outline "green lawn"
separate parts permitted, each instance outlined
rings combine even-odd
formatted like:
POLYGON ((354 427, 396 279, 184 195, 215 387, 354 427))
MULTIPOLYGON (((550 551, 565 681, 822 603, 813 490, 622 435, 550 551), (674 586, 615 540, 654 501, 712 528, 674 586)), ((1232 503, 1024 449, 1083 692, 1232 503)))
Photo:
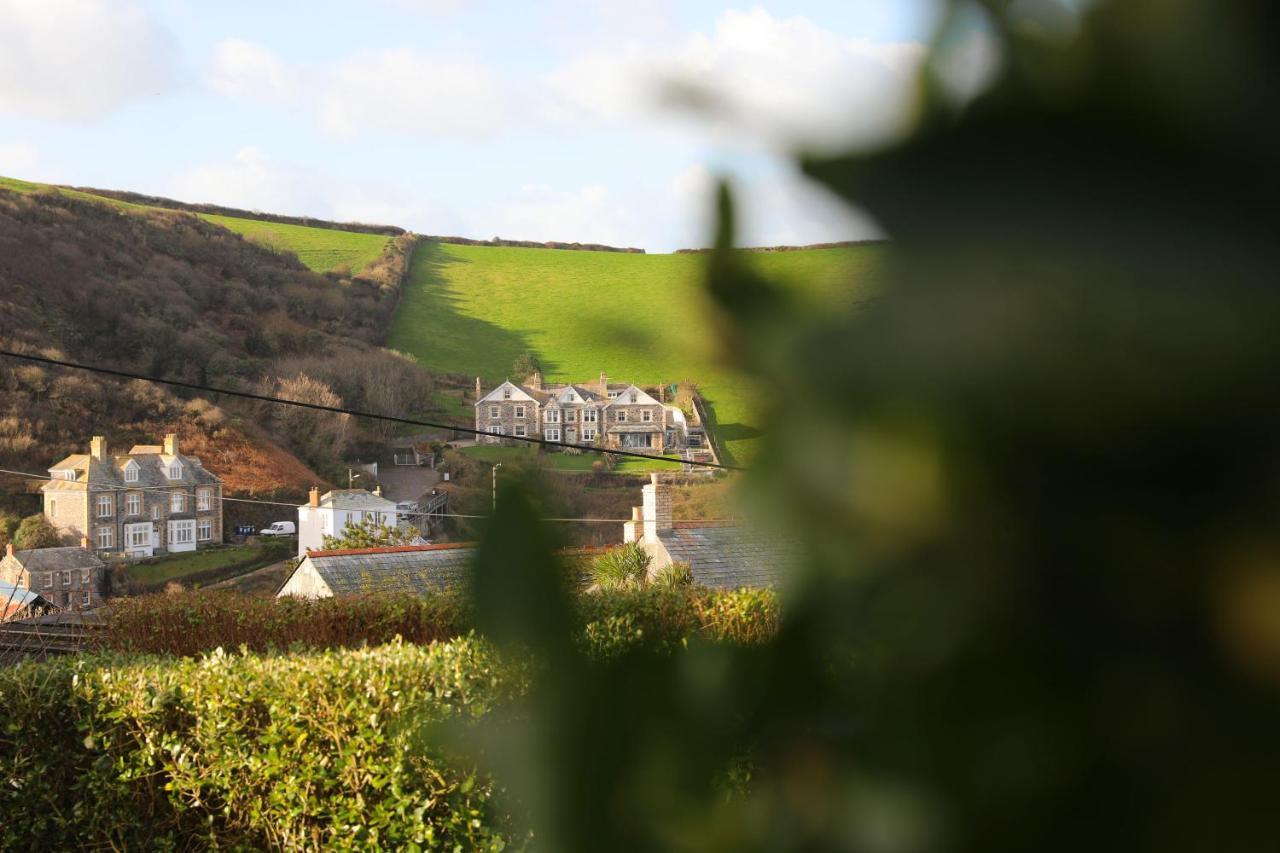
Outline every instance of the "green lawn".
MULTIPOLYGON (((510 447, 484 445, 464 448, 458 451, 469 457, 492 464, 530 460, 540 452, 534 447, 510 447)), ((600 454, 586 453, 575 455, 559 452, 542 453, 542 460, 551 466, 554 470, 570 472, 588 472, 593 470, 593 463, 600 458, 600 454)), ((641 473, 664 470, 678 470, 682 464, 678 461, 666 461, 657 458, 650 460, 622 456, 613 471, 625 473, 641 473)))
MULTIPOLYGON (((293 252, 308 269, 321 273, 345 269, 357 274, 376 259, 391 238, 386 236, 206 214, 195 214, 206 220, 240 234, 252 241, 276 250, 293 252)), ((108 204, 125 210, 164 210, 70 189, 56 188, 58 192, 68 196, 108 204)), ((0 188, 22 193, 33 193, 52 186, 10 178, 0 177, 0 188)))
POLYGON ((152 562, 131 565, 128 569, 129 576, 138 581, 147 584, 176 579, 198 572, 216 569, 253 558, 261 550, 252 544, 239 546, 200 550, 164 557, 152 562))
MULTIPOLYGON (((720 366, 701 279, 706 257, 698 255, 654 255, 432 244, 418 248, 388 344, 415 357, 430 370, 481 376, 488 386, 507 378, 516 356, 528 350, 537 353, 549 381, 587 381, 604 371, 614 380, 647 383, 693 379, 710 405, 714 432, 731 461, 746 462, 759 432, 749 382, 720 366)), ((884 250, 876 246, 749 255, 763 272, 783 282, 801 298, 835 311, 854 304, 863 282, 873 275, 884 250)))

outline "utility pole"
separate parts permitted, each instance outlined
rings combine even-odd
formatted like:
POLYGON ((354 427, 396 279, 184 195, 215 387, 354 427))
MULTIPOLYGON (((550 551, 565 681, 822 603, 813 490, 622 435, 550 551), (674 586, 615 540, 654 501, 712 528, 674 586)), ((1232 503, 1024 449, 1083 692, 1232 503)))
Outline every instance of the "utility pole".
POLYGON ((492 507, 494 512, 496 512, 496 476, 498 468, 502 467, 502 463, 496 463, 492 469, 492 507))
POLYGON ((353 473, 353 469, 349 467, 348 470, 348 478, 349 482, 348 489, 353 489, 354 480, 359 478, 361 475, 358 473, 353 473))

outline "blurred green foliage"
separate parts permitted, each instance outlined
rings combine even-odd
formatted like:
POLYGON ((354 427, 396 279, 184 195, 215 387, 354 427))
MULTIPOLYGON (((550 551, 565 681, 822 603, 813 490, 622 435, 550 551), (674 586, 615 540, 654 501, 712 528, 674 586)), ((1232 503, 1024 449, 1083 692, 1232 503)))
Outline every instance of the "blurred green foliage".
MULTIPOLYGON (((909 138, 882 151, 803 160, 813 179, 873 215, 893 238, 883 288, 853 312, 816 312, 790 299, 733 251, 733 203, 721 193, 718 250, 709 261, 709 290, 720 306, 724 356, 769 392, 771 430, 746 484, 758 513, 804 544, 807 568, 787 590, 781 630, 768 645, 740 648, 690 643, 688 654, 589 658, 569 641, 559 572, 531 505, 514 487, 500 502, 476 584, 481 621, 498 641, 536 650, 545 664, 520 713, 492 732, 489 753, 532 811, 539 846, 549 850, 1270 850, 1280 747, 1280 535, 1277 526, 1280 421, 1274 378, 1279 362, 1275 181, 1280 177, 1274 16, 1261 3, 1154 2, 1066 4, 991 1, 986 13, 1003 53, 1003 73, 988 93, 966 106, 947 93, 936 64, 925 74, 920 122, 909 138)), ((956 2, 937 36, 945 44, 973 9, 956 2)))

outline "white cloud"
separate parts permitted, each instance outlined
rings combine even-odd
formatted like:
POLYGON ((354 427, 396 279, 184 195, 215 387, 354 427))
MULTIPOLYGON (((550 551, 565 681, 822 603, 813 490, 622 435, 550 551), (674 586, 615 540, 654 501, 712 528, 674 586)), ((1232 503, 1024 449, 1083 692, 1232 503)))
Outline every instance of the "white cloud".
POLYGON ((806 17, 776 18, 761 8, 727 11, 718 18, 713 34, 695 34, 673 49, 640 43, 603 48, 581 55, 545 78, 545 83, 558 99, 557 117, 576 116, 611 122, 653 118, 655 108, 674 87, 695 96, 701 117, 714 119, 732 134, 743 134, 780 147, 812 146, 825 147, 882 142, 902 130, 911 117, 916 76, 925 56, 925 47, 917 43, 884 43, 848 38, 823 29, 806 17))
POLYGON ((224 40, 217 45, 212 68, 208 76, 208 84, 214 91, 227 96, 281 101, 287 99, 295 90, 295 72, 267 48, 244 40, 232 38, 224 40))
POLYGON ((487 209, 475 211, 468 217, 470 232, 476 236, 486 238, 494 236, 521 240, 599 243, 617 246, 643 245, 646 229, 638 216, 643 209, 630 200, 617 198, 605 185, 592 184, 567 193, 543 187, 526 187, 511 199, 487 209))
POLYGON ((170 37, 138 3, 125 0, 0 0, 0 112, 34 118, 75 121, 96 119, 129 102, 168 91, 176 84, 177 76, 170 37))
POLYGON ((371 130, 438 136, 481 137, 495 130, 503 121, 512 104, 498 76, 492 69, 465 58, 428 56, 409 49, 397 49, 357 55, 341 62, 333 71, 318 104, 321 128, 338 136, 349 136, 371 130))
POLYGON ((0 175, 39 182, 62 183, 66 181, 64 172, 48 163, 41 152, 36 146, 21 141, 11 143, 0 143, 0 175))

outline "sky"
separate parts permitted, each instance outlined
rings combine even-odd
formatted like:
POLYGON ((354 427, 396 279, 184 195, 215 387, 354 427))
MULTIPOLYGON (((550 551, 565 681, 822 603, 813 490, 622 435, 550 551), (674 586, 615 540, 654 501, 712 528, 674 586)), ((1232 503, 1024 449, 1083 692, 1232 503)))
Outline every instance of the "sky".
MULTIPOLYGON (((871 217, 841 205, 797 174, 794 150, 830 151, 883 144, 910 127, 916 78, 939 13, 934 0, 776 0, 738 4, 692 0, 305 0, 0 0, 0 176, 109 188, 286 214, 393 224, 424 234, 593 242, 663 251, 708 244, 711 191, 718 177, 730 179, 740 200, 743 245, 800 244, 881 236, 871 217)), ((957 78, 973 89, 995 60, 977 35, 957 78)))

